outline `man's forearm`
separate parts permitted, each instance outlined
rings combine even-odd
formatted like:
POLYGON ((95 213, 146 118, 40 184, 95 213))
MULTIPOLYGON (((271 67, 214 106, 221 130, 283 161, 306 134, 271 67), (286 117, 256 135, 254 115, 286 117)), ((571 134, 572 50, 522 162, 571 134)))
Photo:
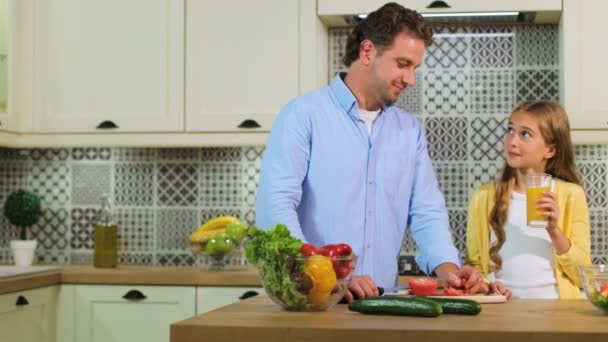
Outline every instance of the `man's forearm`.
POLYGON ((440 279, 444 281, 448 278, 449 274, 454 272, 458 270, 459 267, 455 264, 447 262, 448 263, 443 263, 436 267, 433 273, 437 275, 440 279))

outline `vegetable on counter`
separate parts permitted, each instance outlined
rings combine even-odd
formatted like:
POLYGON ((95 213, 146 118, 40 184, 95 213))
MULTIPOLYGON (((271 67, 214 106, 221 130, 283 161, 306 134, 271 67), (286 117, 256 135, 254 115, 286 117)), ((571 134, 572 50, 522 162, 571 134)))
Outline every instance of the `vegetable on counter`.
POLYGON ((411 297, 387 296, 381 296, 379 297, 369 297, 355 301, 348 306, 348 310, 359 312, 364 314, 383 315, 417 316, 418 317, 436 317, 443 313, 442 306, 438 303, 425 298, 411 297))

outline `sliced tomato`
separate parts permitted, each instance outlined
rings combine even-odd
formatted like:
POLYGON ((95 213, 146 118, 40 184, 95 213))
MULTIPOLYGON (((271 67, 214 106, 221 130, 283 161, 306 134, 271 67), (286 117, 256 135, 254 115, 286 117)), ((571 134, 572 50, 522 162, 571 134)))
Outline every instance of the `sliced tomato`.
POLYGON ((444 288, 442 292, 442 295, 447 296, 460 296, 464 295, 464 291, 462 289, 458 289, 449 287, 448 288, 444 288))
POLYGON ((409 280, 410 292, 411 293, 418 296, 429 296, 434 294, 439 285, 438 281, 432 278, 428 277, 423 277, 419 278, 412 278, 409 280))

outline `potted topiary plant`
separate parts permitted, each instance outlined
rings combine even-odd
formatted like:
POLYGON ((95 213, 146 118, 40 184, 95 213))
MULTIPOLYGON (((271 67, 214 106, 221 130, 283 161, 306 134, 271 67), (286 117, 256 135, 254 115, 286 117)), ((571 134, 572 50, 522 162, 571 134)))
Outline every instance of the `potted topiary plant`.
POLYGON ((31 266, 32 264, 35 249, 37 245, 37 240, 27 240, 27 228, 32 225, 37 223, 41 214, 41 202, 39 196, 35 193, 24 190, 19 190, 10 194, 7 199, 4 206, 4 214, 11 224, 20 227, 20 240, 12 240, 10 244, 16 266, 31 266))

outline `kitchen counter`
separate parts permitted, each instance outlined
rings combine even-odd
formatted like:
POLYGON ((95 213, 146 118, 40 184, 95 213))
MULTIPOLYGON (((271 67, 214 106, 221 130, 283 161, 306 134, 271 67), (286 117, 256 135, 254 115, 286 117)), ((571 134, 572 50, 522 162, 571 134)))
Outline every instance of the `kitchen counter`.
POLYGON ((346 305, 337 305, 324 312, 286 312, 264 295, 248 299, 171 325, 171 342, 189 342, 200 341, 202 336, 207 340, 216 342, 227 341, 261 341, 265 342, 284 341, 294 342, 301 341, 329 342, 342 341, 369 341, 396 342, 413 341, 436 342, 456 341, 479 342, 495 341, 542 342, 605 341, 608 337, 608 316, 602 314, 586 300, 511 300, 502 304, 484 304, 481 312, 478 316, 444 315, 434 318, 365 315, 349 311, 346 305))

